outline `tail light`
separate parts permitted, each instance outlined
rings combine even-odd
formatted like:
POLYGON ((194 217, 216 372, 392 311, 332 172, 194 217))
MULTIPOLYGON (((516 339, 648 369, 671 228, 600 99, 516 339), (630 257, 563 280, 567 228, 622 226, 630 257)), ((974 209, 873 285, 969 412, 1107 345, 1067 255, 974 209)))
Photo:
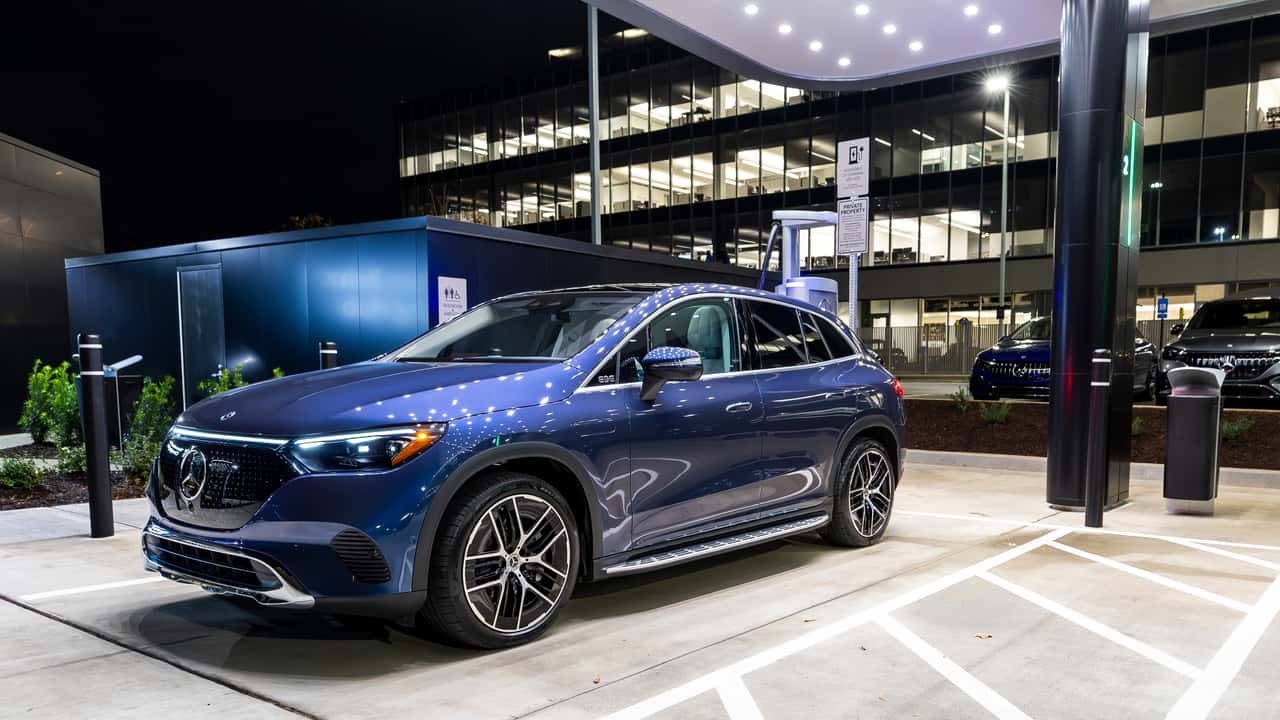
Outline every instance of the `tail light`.
POLYGON ((904 397, 904 389, 899 379, 894 377, 892 381, 892 385, 894 390, 900 399, 904 397))

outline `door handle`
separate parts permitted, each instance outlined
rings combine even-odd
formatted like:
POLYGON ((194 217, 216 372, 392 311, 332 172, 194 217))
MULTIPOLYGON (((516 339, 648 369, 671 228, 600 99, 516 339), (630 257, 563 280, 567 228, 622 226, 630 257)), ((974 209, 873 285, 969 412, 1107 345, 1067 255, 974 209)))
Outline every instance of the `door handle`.
POLYGON ((731 403, 725 406, 725 411, 729 413, 738 413, 747 412, 751 410, 753 406, 752 402, 743 401, 741 402, 737 402, 731 403))

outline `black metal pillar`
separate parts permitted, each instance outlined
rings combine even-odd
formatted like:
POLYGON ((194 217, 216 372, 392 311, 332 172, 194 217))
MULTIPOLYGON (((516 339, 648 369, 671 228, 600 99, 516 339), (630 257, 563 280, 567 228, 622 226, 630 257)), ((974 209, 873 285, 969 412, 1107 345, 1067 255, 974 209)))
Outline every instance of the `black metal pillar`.
POLYGON ((1137 267, 1148 36, 1148 0, 1062 0, 1060 98, 1055 235, 1055 286, 1053 304, 1052 387, 1046 499, 1052 506, 1083 507, 1090 428, 1092 352, 1098 348, 1111 348, 1112 380, 1106 434, 1108 440, 1107 505, 1114 505, 1128 498, 1137 267))
POLYGON ((336 368, 338 364, 338 351, 336 342, 330 341, 321 341, 319 344, 319 358, 320 370, 336 368))
POLYGON ((109 473, 108 443, 106 423, 102 355, 102 344, 97 334, 79 334, 78 339, 78 357, 80 368, 82 401, 82 426, 85 444, 91 538, 111 537, 114 533, 112 497, 109 473))

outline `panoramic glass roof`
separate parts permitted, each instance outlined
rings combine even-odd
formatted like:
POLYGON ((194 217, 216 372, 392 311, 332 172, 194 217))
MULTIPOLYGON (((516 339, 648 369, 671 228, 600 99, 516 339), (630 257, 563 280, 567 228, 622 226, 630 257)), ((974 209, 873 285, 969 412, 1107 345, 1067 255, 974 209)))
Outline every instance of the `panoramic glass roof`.
MULTIPOLYGON (((725 67, 758 79, 808 85, 865 81, 966 63, 996 62, 1002 57, 1056 46, 1059 35, 1061 0, 696 0, 586 0, 605 11, 725 67)), ((1230 6, 1244 6, 1260 2, 1215 2, 1211 0, 1151 0, 1151 19, 1155 22, 1230 6)))

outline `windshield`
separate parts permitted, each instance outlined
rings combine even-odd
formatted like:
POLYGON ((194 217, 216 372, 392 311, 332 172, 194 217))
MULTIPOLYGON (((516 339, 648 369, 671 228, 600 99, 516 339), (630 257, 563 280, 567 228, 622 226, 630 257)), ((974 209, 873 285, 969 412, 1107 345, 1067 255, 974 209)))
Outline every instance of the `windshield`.
POLYGON ((1206 304, 1195 315, 1188 326, 1188 330, 1242 329, 1265 328, 1280 328, 1280 299, 1265 298, 1228 301, 1222 301, 1206 304))
POLYGON ((1050 336, 1050 319, 1047 317, 1033 319, 1024 323, 1015 330, 1010 337, 1016 341, 1040 341, 1049 340, 1050 336))
POLYGON ((575 355, 600 336, 615 322, 647 295, 642 293, 583 292, 579 293, 551 293, 501 300, 483 305, 436 328, 410 343, 394 355, 396 361, 448 361, 452 362, 535 361, 563 360, 575 355))

